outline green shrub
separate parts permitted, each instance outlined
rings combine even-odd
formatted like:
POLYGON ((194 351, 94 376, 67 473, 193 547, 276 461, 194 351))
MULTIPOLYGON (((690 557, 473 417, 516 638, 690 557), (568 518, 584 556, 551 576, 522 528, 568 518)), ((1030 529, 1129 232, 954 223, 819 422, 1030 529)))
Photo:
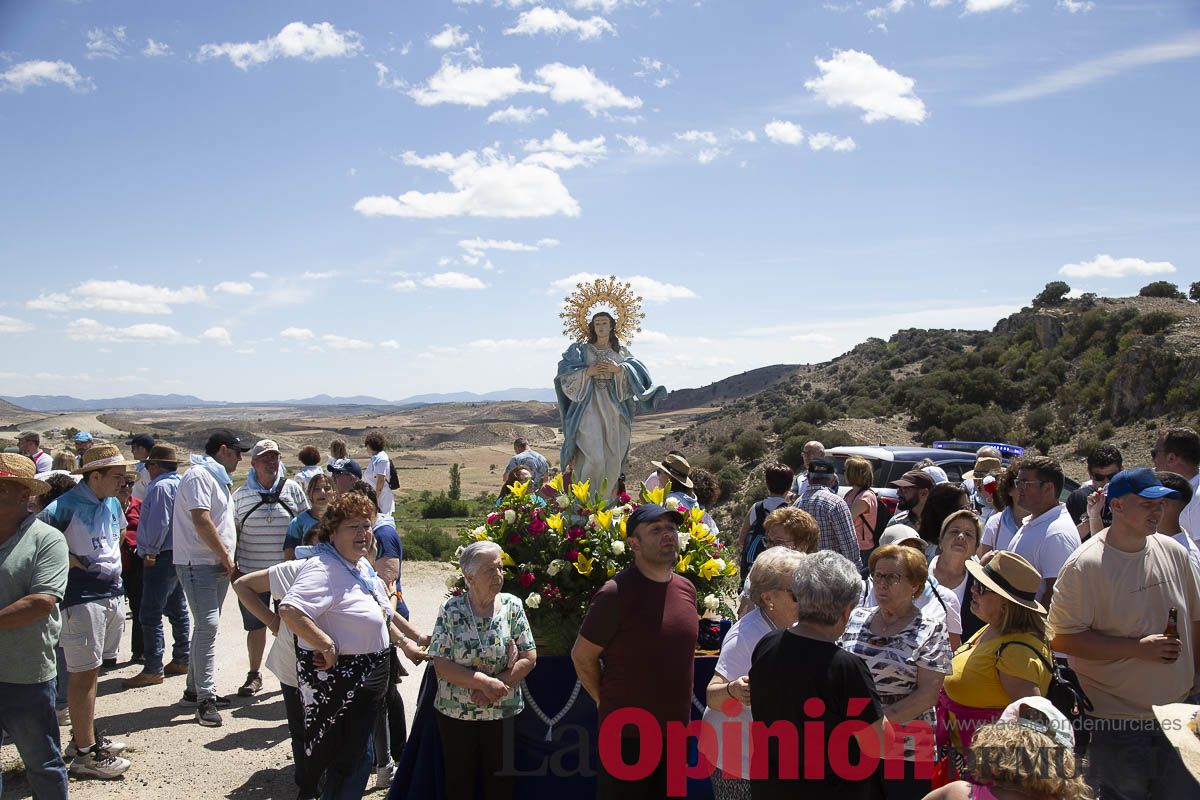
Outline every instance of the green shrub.
POLYGON ((741 433, 735 440, 736 455, 740 458, 748 461, 757 459, 765 452, 766 442, 762 433, 756 430, 748 430, 741 433))
POLYGON ((1065 302, 1065 296, 1070 290, 1070 286, 1064 282, 1060 281, 1054 281, 1046 285, 1043 290, 1033 299, 1032 303, 1035 308, 1044 307, 1055 307, 1062 306, 1065 302))
POLYGON ((968 441, 999 441, 1007 431, 1008 426, 1000 416, 995 414, 984 415, 980 414, 965 420, 954 427, 954 434, 957 439, 968 441))
POLYGON ((1142 315, 1136 319, 1134 323, 1137 329, 1146 335, 1155 335, 1168 328, 1180 319, 1178 315, 1163 311, 1154 311, 1142 315))
POLYGON ((1085 437, 1078 442, 1074 450, 1075 455, 1081 457, 1086 457, 1102 443, 1099 440, 1091 437, 1085 437))
POLYGON ((795 470, 801 469, 803 465, 803 447, 807 440, 802 437, 793 437, 786 440, 785 441, 780 451, 779 457, 781 462, 790 466, 795 470))
POLYGON ((1115 429, 1112 423, 1108 422, 1105 422, 1096 428, 1096 437, 1101 440, 1106 440, 1112 438, 1115 434, 1115 429))
POLYGON ((1030 430, 1036 433, 1043 433, 1053 421, 1054 414, 1047 406, 1040 406, 1029 413, 1026 417, 1025 421, 1030 430))
POLYGON ((452 556, 457 545, 455 537, 436 527, 421 526, 407 531, 403 536, 404 558, 410 561, 448 561, 452 556))
POLYGON ((743 471, 733 464, 729 464, 720 470, 716 475, 722 498, 731 498, 740 491, 744 477, 743 471))
POLYGON ((470 516, 471 512, 470 504, 465 501, 453 499, 443 493, 439 493, 428 500, 421 509, 421 517, 425 519, 435 519, 465 517, 470 516))
POLYGON ((1164 280, 1162 281, 1155 281, 1143 287, 1139 291, 1139 296, 1146 297, 1156 297, 1186 300, 1187 296, 1181 291, 1176 284, 1164 280))
POLYGON ((920 438, 922 442, 925 446, 931 446, 936 441, 948 439, 948 434, 940 427, 932 426, 925 429, 920 438))

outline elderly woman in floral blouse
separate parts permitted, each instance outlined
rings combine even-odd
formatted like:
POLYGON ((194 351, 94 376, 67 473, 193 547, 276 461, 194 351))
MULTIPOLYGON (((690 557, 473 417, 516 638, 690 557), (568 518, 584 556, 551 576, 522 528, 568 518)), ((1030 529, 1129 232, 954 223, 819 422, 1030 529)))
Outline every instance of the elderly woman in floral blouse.
POLYGON ((439 681, 434 704, 442 742, 447 800, 473 800, 478 785, 487 798, 510 798, 513 794, 513 778, 502 776, 503 721, 520 713, 525 705, 518 685, 536 664, 536 649, 521 599, 503 592, 502 550, 495 542, 483 541, 470 544, 460 555, 460 565, 469 589, 466 593, 448 598, 439 611, 428 650, 439 681))

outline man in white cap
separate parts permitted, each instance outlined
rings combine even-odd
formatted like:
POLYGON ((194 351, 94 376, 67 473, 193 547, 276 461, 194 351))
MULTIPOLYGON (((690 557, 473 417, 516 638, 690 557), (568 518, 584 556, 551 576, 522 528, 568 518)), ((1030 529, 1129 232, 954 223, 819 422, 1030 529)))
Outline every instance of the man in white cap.
MULTIPOLYGON (((291 520, 308 508, 307 498, 298 483, 281 475, 281 453, 277 443, 269 438, 257 442, 250 451, 251 469, 244 484, 233 494, 237 540, 235 560, 238 574, 247 574, 266 569, 284 560, 283 545, 291 520)), ((251 697, 262 689, 261 668, 266 642, 267 627, 239 601, 246 636, 249 670, 245 681, 238 691, 238 696, 251 697)), ((264 603, 270 602, 268 593, 263 599, 264 603)))
POLYGON ((117 497, 124 484, 127 472, 134 462, 127 461, 114 444, 90 446, 83 454, 83 463, 78 471, 83 476, 79 484, 46 507, 38 517, 63 533, 69 552, 70 569, 62 606, 64 618, 60 642, 70 678, 67 687, 73 739, 66 752, 68 757, 75 756, 69 769, 72 775, 114 779, 126 771, 131 763, 117 755, 126 745, 96 736, 94 726, 97 680, 107 643, 120 640, 124 623, 122 564, 119 544, 127 523, 117 497))
POLYGON ((67 800, 67 771, 59 748, 59 732, 54 708, 56 667, 54 649, 61 627, 59 604, 67 587, 68 552, 64 537, 28 512, 29 497, 49 492, 49 485, 35 478, 35 465, 23 455, 0 453, 0 725, 8 731, 26 767, 27 780, 34 796, 48 800, 67 800))

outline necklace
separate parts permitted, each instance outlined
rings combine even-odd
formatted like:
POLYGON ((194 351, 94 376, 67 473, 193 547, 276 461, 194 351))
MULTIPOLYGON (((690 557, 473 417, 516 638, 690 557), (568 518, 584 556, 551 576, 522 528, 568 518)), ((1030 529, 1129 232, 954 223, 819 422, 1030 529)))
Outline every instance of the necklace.
POLYGON ((910 609, 903 614, 895 617, 890 620, 887 619, 887 615, 881 607, 873 621, 877 627, 876 634, 882 636, 887 636, 902 629, 910 622, 916 607, 910 605, 910 609))

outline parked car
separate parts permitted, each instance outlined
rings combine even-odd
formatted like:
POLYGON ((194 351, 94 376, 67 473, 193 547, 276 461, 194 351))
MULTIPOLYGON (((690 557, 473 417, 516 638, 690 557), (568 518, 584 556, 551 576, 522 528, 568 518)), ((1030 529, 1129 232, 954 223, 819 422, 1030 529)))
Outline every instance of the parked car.
MULTIPOLYGON (((833 459, 837 470, 840 485, 839 493, 843 495, 850 489, 845 479, 844 467, 846 459, 852 456, 864 458, 872 464, 874 474, 873 487, 882 502, 895 513, 898 492, 888 484, 914 468, 918 462, 928 458, 946 472, 950 481, 960 484, 963 475, 974 468, 976 449, 986 443, 936 442, 943 447, 891 446, 845 446, 830 448, 826 455, 833 459)), ((1002 452, 1002 462, 1006 464, 1023 453, 1021 448, 1011 445, 994 445, 1002 452)), ((1066 477, 1060 499, 1063 503, 1071 492, 1078 488, 1078 482, 1066 477)))

